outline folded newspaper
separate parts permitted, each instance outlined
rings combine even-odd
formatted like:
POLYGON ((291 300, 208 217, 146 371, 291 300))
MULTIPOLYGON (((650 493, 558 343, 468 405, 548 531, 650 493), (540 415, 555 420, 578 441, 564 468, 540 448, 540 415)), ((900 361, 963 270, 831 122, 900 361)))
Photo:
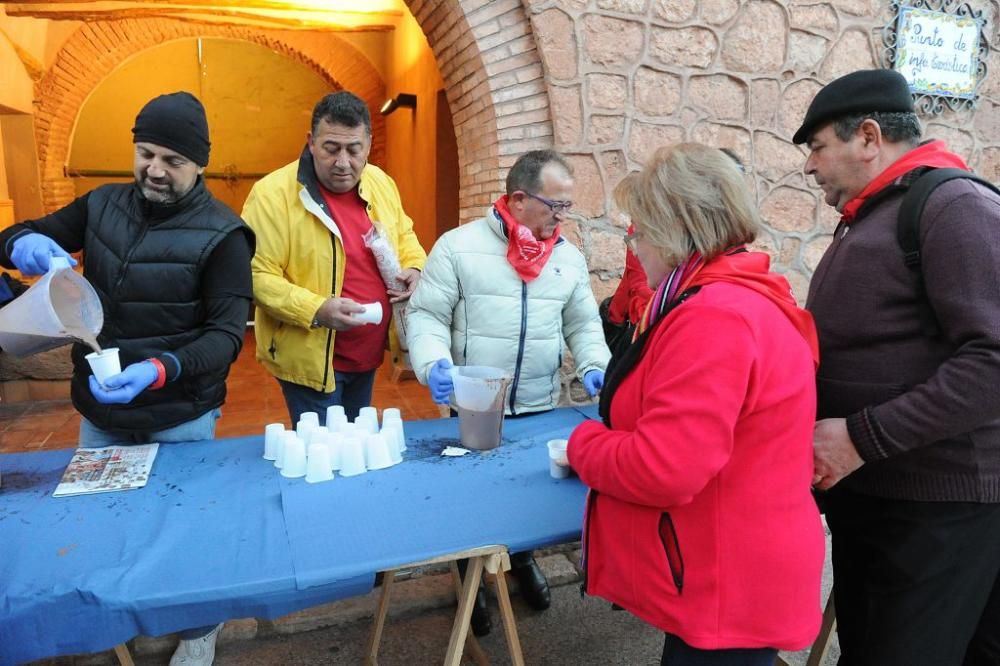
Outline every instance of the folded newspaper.
POLYGON ((53 494, 56 497, 134 489, 145 486, 158 450, 158 443, 123 446, 112 446, 97 448, 80 448, 76 450, 53 494))

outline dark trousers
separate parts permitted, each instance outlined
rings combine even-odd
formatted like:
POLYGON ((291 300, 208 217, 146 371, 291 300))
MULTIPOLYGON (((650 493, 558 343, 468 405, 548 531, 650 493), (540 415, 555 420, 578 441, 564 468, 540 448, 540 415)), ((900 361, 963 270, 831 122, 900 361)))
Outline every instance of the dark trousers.
POLYGON ((871 497, 836 488, 826 494, 826 516, 832 535, 835 603, 841 652, 840 666, 995 666, 1000 663, 1000 505, 963 502, 922 502, 871 497))
POLYGON ((676 636, 666 633, 661 662, 661 666, 773 666, 778 653, 776 649, 764 648, 748 648, 705 650, 692 647, 676 636))
POLYGON ((342 405, 349 420, 353 422, 362 407, 370 406, 376 370, 355 373, 335 371, 335 390, 330 393, 320 392, 305 386, 282 380, 277 380, 282 390, 291 419, 291 427, 295 428, 302 413, 313 411, 318 414, 320 425, 325 425, 326 411, 329 406, 342 405))

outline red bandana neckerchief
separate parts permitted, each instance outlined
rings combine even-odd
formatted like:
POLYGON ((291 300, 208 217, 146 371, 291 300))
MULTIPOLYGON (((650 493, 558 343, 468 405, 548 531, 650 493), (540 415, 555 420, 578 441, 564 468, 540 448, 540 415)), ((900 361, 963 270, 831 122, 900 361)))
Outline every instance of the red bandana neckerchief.
POLYGON ((648 303, 645 315, 637 327, 635 339, 644 331, 651 327, 669 311, 671 305, 687 288, 721 282, 739 285, 760 294, 775 304, 789 320, 806 342, 810 350, 815 368, 819 363, 819 349, 816 328, 811 314, 797 305, 788 282, 784 277, 770 271, 770 257, 764 253, 747 251, 745 246, 740 245, 731 248, 707 262, 696 251, 665 277, 648 303))
POLYGON ((531 231, 515 219, 509 210, 507 203, 507 196, 503 195, 494 204, 495 209, 505 226, 508 238, 507 260, 524 282, 531 282, 539 276, 552 252, 553 248, 559 237, 559 230, 558 225, 550 239, 540 240, 536 239, 531 231))
POLYGON ((933 167, 937 168, 952 167, 968 170, 968 166, 961 157, 947 150, 944 141, 935 140, 923 144, 903 155, 868 184, 859 195, 846 204, 842 213, 842 221, 846 224, 851 224, 866 199, 882 190, 910 171, 920 167, 933 167))

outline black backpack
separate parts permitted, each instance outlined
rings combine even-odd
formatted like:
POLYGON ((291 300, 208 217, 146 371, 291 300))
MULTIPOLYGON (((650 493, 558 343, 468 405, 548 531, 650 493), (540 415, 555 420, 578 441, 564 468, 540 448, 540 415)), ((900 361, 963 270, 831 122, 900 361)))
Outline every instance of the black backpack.
MULTIPOLYGON (((920 222, 927 200, 935 188, 948 181, 961 178, 980 183, 1000 196, 1000 188, 986 180, 966 170, 955 168, 927 168, 918 173, 907 188, 897 216, 897 240, 903 252, 906 266, 916 273, 921 289, 923 289, 919 232, 920 222)), ((921 317, 928 336, 934 337, 940 334, 940 328, 929 302, 924 298, 921 317)))

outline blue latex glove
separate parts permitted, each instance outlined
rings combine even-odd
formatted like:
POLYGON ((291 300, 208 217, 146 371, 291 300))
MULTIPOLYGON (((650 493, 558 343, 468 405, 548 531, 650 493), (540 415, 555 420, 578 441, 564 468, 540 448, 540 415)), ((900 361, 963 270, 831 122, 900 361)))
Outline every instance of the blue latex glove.
POLYGON ((142 361, 128 366, 120 373, 107 378, 103 388, 92 374, 89 378, 89 386, 92 394, 99 403, 106 404, 126 404, 130 402, 140 393, 156 381, 158 377, 158 370, 151 361, 142 361))
POLYGON ((433 402, 440 404, 448 404, 450 396, 454 389, 453 381, 450 370, 453 366, 449 360, 442 358, 435 363, 428 374, 428 386, 431 391, 433 402))
POLYGON ((589 396, 593 397, 597 395, 603 387, 605 373, 599 370, 591 370, 586 373, 582 381, 583 384, 589 396))
POLYGON ((66 257, 72 267, 78 264, 67 252, 49 237, 39 233, 31 233, 20 237, 14 242, 10 256, 12 262, 23 275, 40 275, 46 273, 50 266, 50 261, 53 256, 66 257))

